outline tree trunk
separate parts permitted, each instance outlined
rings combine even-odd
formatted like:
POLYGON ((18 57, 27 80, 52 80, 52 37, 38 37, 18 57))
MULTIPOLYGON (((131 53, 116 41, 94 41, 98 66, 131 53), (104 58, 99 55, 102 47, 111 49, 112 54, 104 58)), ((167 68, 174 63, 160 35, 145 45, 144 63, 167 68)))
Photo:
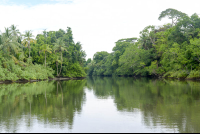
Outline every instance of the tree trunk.
POLYGON ((57 77, 58 75, 58 62, 56 60, 57 72, 57 77))
POLYGON ((45 53, 45 68, 46 66, 46 51, 45 53))
POLYGON ((31 50, 30 44, 30 40, 28 40, 28 44, 29 52, 29 59, 30 57, 30 48, 31 50))
POLYGON ((154 42, 155 38, 153 40, 151 37, 149 37, 153 45, 155 45, 155 40, 154 42))
POLYGON ((29 59, 30 57, 30 45, 29 47, 29 59))
POLYGON ((60 70, 59 75, 60 76, 62 68, 62 50, 61 53, 61 66, 60 70))

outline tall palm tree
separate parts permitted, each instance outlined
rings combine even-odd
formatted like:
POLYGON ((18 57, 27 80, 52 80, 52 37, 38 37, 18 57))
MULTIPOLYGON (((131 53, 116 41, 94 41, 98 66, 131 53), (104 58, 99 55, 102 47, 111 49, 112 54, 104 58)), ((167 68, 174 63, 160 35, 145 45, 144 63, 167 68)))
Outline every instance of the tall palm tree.
POLYGON ((60 59, 59 61, 59 57, 57 55, 53 56, 54 58, 53 57, 53 62, 51 63, 56 63, 57 71, 57 77, 58 75, 58 63, 62 64, 60 63, 62 63, 60 59))
POLYGON ((17 30, 17 26, 15 26, 14 24, 10 26, 10 29, 12 33, 12 35, 18 37, 20 33, 18 29, 17 30))
POLYGON ((9 28, 5 28, 5 33, 2 34, 1 38, 1 42, 0 47, 4 52, 4 54, 9 55, 10 55, 10 52, 12 55, 12 51, 14 54, 17 54, 19 49, 20 44, 19 44, 12 34, 11 30, 9 28))
POLYGON ((14 24, 10 26, 10 29, 12 33, 12 37, 13 35, 17 40, 17 42, 21 44, 21 38, 22 40, 21 34, 17 28, 17 26, 15 26, 14 24))
POLYGON ((42 45, 40 49, 42 50, 38 53, 44 52, 45 54, 45 68, 46 66, 46 52, 51 53, 52 53, 52 49, 48 46, 50 45, 45 44, 43 45, 42 45))
POLYGON ((58 52, 60 52, 61 58, 61 66, 60 71, 58 75, 59 76, 60 76, 62 68, 62 61, 63 63, 62 54, 63 51, 67 51, 64 41, 61 39, 57 39, 55 43, 53 44, 55 45, 53 49, 54 49, 55 53, 58 52))
POLYGON ((24 45, 28 47, 29 51, 29 57, 30 59, 30 54, 31 48, 30 44, 31 42, 35 42, 36 41, 31 38, 34 37, 32 33, 31 34, 31 30, 27 31, 26 31, 24 36, 25 38, 23 42, 24 45))

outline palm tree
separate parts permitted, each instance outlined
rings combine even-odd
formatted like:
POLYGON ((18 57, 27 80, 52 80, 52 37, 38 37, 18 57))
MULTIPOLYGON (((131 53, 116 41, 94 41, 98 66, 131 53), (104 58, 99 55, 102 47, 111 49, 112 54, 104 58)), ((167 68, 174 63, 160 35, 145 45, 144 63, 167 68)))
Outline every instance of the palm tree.
POLYGON ((23 42, 23 43, 27 48, 28 46, 29 52, 29 59, 30 57, 30 53, 31 49, 30 44, 32 42, 37 42, 34 40, 30 38, 33 37, 34 37, 32 33, 31 34, 31 30, 27 31, 26 31, 24 36, 25 38, 23 42))
POLYGON ((21 38, 22 40, 21 34, 17 28, 17 26, 13 25, 11 25, 10 28, 11 31, 13 36, 17 39, 17 42, 21 44, 21 38))
POLYGON ((17 30, 17 26, 13 25, 11 25, 10 28, 11 31, 13 36, 19 37, 18 36, 20 33, 18 29, 17 30))
POLYGON ((45 54, 45 68, 46 66, 46 52, 51 53, 52 53, 52 49, 48 46, 50 45, 45 44, 43 45, 42 45, 40 49, 42 50, 38 53, 44 52, 45 54))
POLYGON ((55 45, 54 48, 55 53, 58 52, 60 52, 61 58, 61 66, 60 71, 58 75, 59 77, 62 69, 62 61, 63 61, 62 57, 62 53, 63 51, 67 51, 64 41, 61 39, 57 39, 55 43, 53 44, 55 45))
POLYGON ((60 58, 56 55, 52 57, 55 57, 53 59, 53 63, 56 63, 57 71, 57 77, 58 75, 58 63, 62 64, 61 60, 58 59, 60 58))
POLYGON ((9 55, 11 51, 12 52, 14 52, 12 53, 17 54, 19 49, 20 44, 18 43, 16 39, 12 34, 10 29, 9 28, 5 28, 5 33, 3 33, 1 37, 1 41, 0 48, 5 52, 3 53, 9 55))

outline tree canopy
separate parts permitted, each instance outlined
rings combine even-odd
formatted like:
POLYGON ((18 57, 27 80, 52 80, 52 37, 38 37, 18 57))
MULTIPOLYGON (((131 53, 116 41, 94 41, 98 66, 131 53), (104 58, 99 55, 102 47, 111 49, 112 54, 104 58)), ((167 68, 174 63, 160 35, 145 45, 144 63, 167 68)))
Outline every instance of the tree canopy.
POLYGON ((73 36, 72 31, 69 26, 66 31, 60 29, 57 31, 48 31, 44 30, 42 34, 38 34, 35 39, 30 29, 23 34, 19 31, 15 25, 10 26, 12 27, 6 28, 5 27, 5 31, 0 34, 0 70, 1 76, 0 80, 8 80, 15 81, 21 79, 29 80, 36 79, 46 79, 51 78, 56 76, 65 77, 82 77, 86 75, 84 69, 85 55, 86 57, 85 51, 82 50, 82 47, 80 42, 75 43, 73 40, 73 36))
POLYGON ((176 25, 179 20, 179 19, 183 18, 187 16, 186 14, 181 12, 181 11, 176 10, 176 9, 169 8, 167 9, 166 10, 161 12, 161 14, 160 14, 158 19, 161 20, 166 17, 169 17, 167 18, 172 20, 172 26, 173 24, 176 25))
POLYGON ((132 38, 120 39, 116 42, 112 53, 101 52, 97 52, 94 56, 93 60, 87 66, 87 71, 88 75, 103 75, 134 76, 150 76, 163 77, 182 78, 193 79, 200 78, 200 39, 200 17, 196 13, 189 17, 188 15, 179 11, 175 9, 170 8, 162 11, 159 17, 159 21, 166 17, 172 20, 172 24, 166 24, 162 26, 158 26, 150 25, 145 27, 140 33, 140 38, 132 38), (107 55, 99 57, 99 55, 104 53, 107 55))

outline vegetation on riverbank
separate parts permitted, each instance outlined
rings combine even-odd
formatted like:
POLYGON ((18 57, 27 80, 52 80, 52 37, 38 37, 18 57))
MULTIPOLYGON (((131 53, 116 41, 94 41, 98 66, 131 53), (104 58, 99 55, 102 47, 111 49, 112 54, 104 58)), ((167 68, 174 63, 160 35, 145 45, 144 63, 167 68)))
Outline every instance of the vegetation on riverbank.
POLYGON ((15 81, 20 79, 23 80, 41 80, 56 77, 54 76, 63 77, 82 77, 86 75, 83 66, 85 59, 86 54, 83 50, 80 42, 75 43, 73 40, 73 35, 70 27, 68 27, 66 31, 59 29, 59 31, 50 31, 48 32, 44 30, 42 34, 38 34, 34 40, 31 31, 26 31, 25 34, 21 34, 15 25, 13 25, 5 29, 4 33, 0 33, 0 81, 10 80, 15 81))
POLYGON ((136 76, 159 76, 173 78, 191 79, 195 79, 200 78, 200 17, 196 13, 191 16, 171 8, 161 12, 161 13, 158 19, 160 20, 166 17, 172 20, 172 24, 166 24, 162 26, 155 26, 151 25, 144 28, 140 33, 140 38, 133 38, 121 39, 117 41, 112 53, 109 53, 104 51, 98 52, 93 56, 93 60, 89 59, 86 63, 87 69, 87 74, 92 76, 98 75, 105 76, 118 75, 129 76, 127 75, 136 76))

